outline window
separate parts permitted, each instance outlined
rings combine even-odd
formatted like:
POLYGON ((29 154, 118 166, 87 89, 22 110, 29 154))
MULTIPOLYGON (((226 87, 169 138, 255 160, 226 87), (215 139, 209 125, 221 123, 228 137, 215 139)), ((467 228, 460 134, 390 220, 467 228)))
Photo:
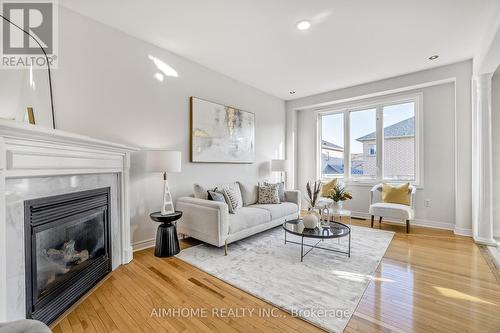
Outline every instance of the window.
POLYGON ((350 120, 350 152, 349 152, 351 164, 350 173, 351 178, 376 178, 377 172, 376 158, 370 156, 368 146, 376 146, 376 108, 370 108, 349 112, 350 120), (365 141, 359 140, 366 137, 365 141))
POLYGON ((384 147, 384 178, 394 180, 407 180, 411 181, 415 179, 415 102, 410 102, 384 106, 383 111, 383 123, 384 131, 383 135, 384 147))
POLYGON ((321 172, 321 177, 322 179, 342 177, 344 173, 344 116, 341 112, 323 117, 321 124, 322 139, 321 142, 321 166, 320 164, 321 172))
POLYGON ((368 148, 368 156, 376 156, 376 144, 370 144, 368 148))
POLYGON ((320 113, 319 117, 321 149, 321 158, 319 164, 321 179, 335 178, 344 178, 348 181, 368 182, 389 181, 409 181, 415 184, 421 185, 421 147, 419 143, 421 127, 418 122, 421 118, 419 110, 421 95, 416 95, 375 101, 364 106, 357 105, 347 106, 341 109, 320 113))

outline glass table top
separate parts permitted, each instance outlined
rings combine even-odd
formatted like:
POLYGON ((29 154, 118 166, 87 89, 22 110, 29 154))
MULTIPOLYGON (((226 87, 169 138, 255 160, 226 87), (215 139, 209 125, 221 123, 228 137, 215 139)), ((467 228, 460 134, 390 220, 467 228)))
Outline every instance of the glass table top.
POLYGON ((330 222, 326 225, 321 225, 313 229, 305 228, 301 219, 286 221, 283 225, 284 231, 300 236, 312 238, 337 238, 347 236, 350 232, 350 228, 346 225, 342 223, 336 222, 330 222))

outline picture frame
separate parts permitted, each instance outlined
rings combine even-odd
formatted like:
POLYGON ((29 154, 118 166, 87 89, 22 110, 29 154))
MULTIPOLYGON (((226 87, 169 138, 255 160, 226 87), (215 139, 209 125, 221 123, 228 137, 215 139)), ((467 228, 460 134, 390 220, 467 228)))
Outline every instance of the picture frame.
POLYGON ((190 98, 190 154, 191 162, 196 163, 223 163, 250 164, 255 162, 255 114, 251 112, 192 96, 190 98))

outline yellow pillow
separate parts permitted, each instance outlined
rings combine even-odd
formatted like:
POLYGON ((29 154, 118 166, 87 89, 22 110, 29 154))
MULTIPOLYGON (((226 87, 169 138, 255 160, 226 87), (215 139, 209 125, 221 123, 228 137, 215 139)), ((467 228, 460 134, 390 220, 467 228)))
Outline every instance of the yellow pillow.
POLYGON ((336 178, 322 185, 322 197, 329 197, 332 191, 336 185, 337 184, 337 180, 336 178))
POLYGON ((410 205, 410 201, 408 193, 409 193, 409 183, 406 183, 398 185, 393 185, 384 183, 382 189, 382 198, 383 202, 388 203, 393 203, 405 205, 410 205))

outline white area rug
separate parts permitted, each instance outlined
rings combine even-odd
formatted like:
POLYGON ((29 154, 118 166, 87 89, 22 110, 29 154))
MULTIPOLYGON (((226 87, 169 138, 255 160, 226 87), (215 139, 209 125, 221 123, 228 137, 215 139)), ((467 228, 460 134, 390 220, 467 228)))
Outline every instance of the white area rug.
MULTIPOLYGON (((342 332, 355 310, 378 265, 393 237, 393 232, 353 226, 351 233, 351 257, 314 248, 300 263, 300 245, 288 243, 284 245, 284 231, 281 226, 228 245, 228 256, 223 256, 223 249, 203 244, 183 250, 177 257, 224 281, 315 325, 332 332, 342 332)), ((318 246, 346 250, 348 239, 345 237, 340 239, 340 243, 335 239, 326 240, 318 246)), ((299 237, 287 233, 287 240, 301 241, 299 237)), ((304 239, 309 244, 316 244, 316 239, 304 239)))

